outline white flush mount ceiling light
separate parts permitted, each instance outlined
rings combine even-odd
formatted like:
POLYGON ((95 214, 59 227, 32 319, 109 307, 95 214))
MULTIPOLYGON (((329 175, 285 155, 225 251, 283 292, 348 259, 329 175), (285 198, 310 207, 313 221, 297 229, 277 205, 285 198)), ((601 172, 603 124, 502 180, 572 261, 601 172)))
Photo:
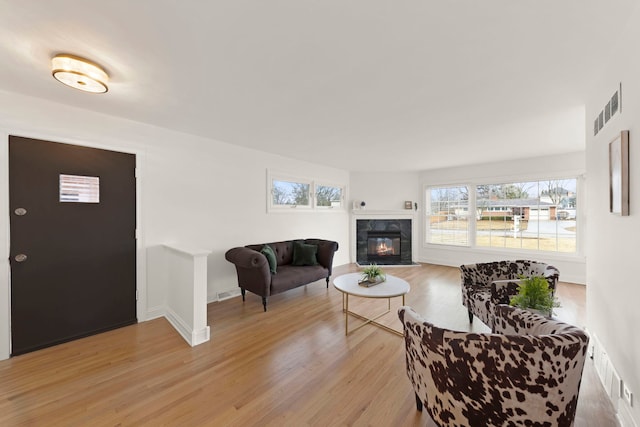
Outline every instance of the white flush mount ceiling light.
POLYGON ((108 91, 107 83, 108 77, 105 71, 95 64, 83 58, 68 54, 60 54, 52 58, 52 73, 54 78, 64 84, 83 91, 94 93, 104 93, 108 91))

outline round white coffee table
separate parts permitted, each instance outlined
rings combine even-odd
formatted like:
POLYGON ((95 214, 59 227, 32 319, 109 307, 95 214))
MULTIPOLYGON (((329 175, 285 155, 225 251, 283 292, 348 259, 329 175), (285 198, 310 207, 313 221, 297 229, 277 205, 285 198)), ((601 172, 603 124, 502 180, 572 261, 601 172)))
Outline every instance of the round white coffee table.
POLYGON ((377 322, 375 320, 390 312, 391 306, 391 298, 398 297, 402 297, 402 305, 405 305, 405 295, 409 292, 410 288, 409 283, 402 279, 390 275, 386 275, 386 281, 370 287, 360 286, 357 281, 362 278, 362 273, 349 273, 334 278, 333 283, 334 287, 342 293, 343 301, 343 305, 342 309, 345 314, 345 336, 367 324, 373 324, 397 335, 403 336, 403 332, 398 331, 377 322), (353 312, 349 310, 349 295, 366 298, 384 298, 388 299, 388 307, 386 311, 372 318, 369 318, 353 312), (348 324, 348 320, 349 314, 366 322, 349 331, 348 324))

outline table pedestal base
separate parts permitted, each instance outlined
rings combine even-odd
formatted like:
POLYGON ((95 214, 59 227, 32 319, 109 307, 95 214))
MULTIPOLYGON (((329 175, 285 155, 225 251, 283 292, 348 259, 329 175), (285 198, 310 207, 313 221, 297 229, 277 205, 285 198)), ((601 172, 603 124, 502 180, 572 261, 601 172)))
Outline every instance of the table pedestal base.
MULTIPOLYGON (((387 310, 371 318, 359 314, 349 310, 349 293, 343 293, 342 298, 343 305, 342 309, 345 314, 345 336, 346 336, 355 331, 368 324, 374 325, 399 336, 404 336, 403 331, 399 331, 375 321, 391 311, 390 305, 391 298, 387 298, 388 302, 388 306, 387 310), (364 323, 350 330, 349 331, 348 322, 349 315, 350 315, 364 321, 364 323)), ((402 305, 405 305, 405 296, 402 294, 402 305)))

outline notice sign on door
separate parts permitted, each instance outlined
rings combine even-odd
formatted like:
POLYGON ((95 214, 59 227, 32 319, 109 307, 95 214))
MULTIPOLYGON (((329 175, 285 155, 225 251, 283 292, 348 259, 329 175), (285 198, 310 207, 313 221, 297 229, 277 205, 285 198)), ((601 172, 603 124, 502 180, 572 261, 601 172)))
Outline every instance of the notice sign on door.
POLYGON ((81 176, 60 174, 60 189, 59 198, 60 202, 93 203, 99 203, 99 177, 81 176))

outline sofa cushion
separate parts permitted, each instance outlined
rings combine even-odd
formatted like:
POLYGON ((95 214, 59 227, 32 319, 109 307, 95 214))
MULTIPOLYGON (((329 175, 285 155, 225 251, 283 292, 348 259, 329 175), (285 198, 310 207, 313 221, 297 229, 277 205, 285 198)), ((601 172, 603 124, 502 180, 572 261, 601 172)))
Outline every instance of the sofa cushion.
POLYGON ((268 245, 265 244, 262 248, 260 252, 265 255, 269 264, 269 267, 272 274, 276 274, 277 270, 277 262, 275 253, 272 248, 268 245))
POLYGON ((271 287, 270 291, 271 295, 280 293, 304 284, 312 283, 318 280, 325 279, 328 275, 328 270, 320 265, 310 266, 302 266, 284 265, 278 267, 278 274, 272 276, 271 287))
POLYGON ((316 255, 318 250, 318 246, 316 245, 307 244, 297 241, 293 241, 293 258, 292 265, 297 266, 310 266, 317 265, 318 263, 316 255))

